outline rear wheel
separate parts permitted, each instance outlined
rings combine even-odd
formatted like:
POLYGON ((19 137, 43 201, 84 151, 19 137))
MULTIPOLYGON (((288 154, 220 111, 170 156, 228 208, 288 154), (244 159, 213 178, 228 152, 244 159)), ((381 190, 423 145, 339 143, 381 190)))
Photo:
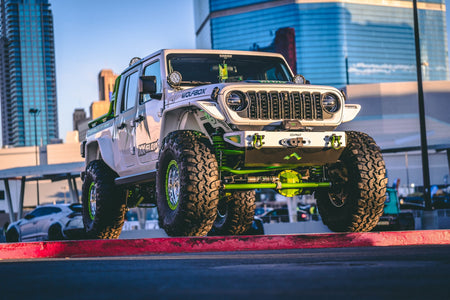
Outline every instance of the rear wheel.
POLYGON ((216 217, 219 189, 218 165, 214 155, 208 146, 207 141, 201 134, 190 131, 177 131, 168 135, 161 149, 156 183, 157 189, 157 203, 160 227, 164 229, 169 236, 205 236, 210 230, 216 217))
POLYGON ((245 233, 251 226, 253 221, 255 208, 255 190, 243 190, 241 191, 234 191, 229 195, 223 197, 219 202, 217 216, 210 235, 237 235, 245 233))
POLYGON ((86 174, 82 190, 83 218, 84 227, 88 238, 109 239, 113 239, 118 238, 122 230, 125 215, 127 208, 125 202, 125 198, 124 191, 115 185, 114 180, 118 175, 113 171, 101 160, 96 160, 89 163, 86 169, 86 174))
POLYGON ((64 238, 63 234, 62 233, 62 229, 60 225, 59 224, 55 224, 50 227, 48 233, 48 240, 53 241, 59 240, 63 240, 64 238))
POLYGON ((319 212, 325 225, 327 225, 331 230, 339 232, 358 232, 369 231, 377 225, 379 218, 383 213, 384 204, 386 195, 386 185, 387 179, 385 175, 385 165, 379 148, 371 137, 363 133, 351 131, 347 133, 347 146, 340 157, 340 161, 328 167, 328 174, 332 183, 332 188, 325 190, 318 190, 315 194, 317 201, 319 212))

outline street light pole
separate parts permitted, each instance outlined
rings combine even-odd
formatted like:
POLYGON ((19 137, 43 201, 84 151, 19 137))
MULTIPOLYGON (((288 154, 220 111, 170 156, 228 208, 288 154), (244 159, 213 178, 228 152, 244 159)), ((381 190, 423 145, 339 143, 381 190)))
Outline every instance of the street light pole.
MULTIPOLYGON (((38 149, 37 130, 37 115, 39 114, 40 110, 36 108, 31 108, 29 111, 30 114, 33 114, 34 118, 34 122, 35 140, 35 156, 36 166, 38 166, 38 149)), ((37 203, 38 207, 40 205, 39 186, 39 180, 38 178, 36 182, 37 199, 37 203)))
POLYGON ((428 211, 432 210, 430 190, 430 173, 429 169, 428 148, 426 132, 425 106, 424 101, 424 97, 422 77, 422 66, 420 46, 419 24, 418 19, 418 15, 417 0, 413 0, 414 35, 415 39, 416 61, 418 92, 419 115, 420 129, 421 151, 423 180, 424 192, 425 209, 428 211))

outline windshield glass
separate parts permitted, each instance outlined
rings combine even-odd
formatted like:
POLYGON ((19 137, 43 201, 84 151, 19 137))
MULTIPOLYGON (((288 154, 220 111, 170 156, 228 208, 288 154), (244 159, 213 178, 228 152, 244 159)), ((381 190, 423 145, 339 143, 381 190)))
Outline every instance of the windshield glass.
POLYGON ((167 56, 168 70, 169 74, 177 70, 182 76, 182 81, 181 85, 187 86, 225 82, 256 81, 262 80, 279 81, 286 82, 291 80, 291 76, 283 60, 275 57, 252 56, 246 55, 210 54, 170 54, 167 56))

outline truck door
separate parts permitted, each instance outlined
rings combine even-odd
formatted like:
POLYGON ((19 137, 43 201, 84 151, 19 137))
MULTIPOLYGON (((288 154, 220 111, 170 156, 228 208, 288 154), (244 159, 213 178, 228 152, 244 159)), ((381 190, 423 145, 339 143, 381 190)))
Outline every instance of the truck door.
POLYGON ((143 76, 155 76, 157 89, 156 93, 152 95, 148 94, 143 94, 139 101, 136 117, 136 136, 137 158, 140 171, 156 169, 156 162, 158 158, 158 144, 160 135, 161 121, 161 115, 163 104, 161 66, 160 62, 157 58, 156 60, 150 60, 143 68, 143 76))
POLYGON ((136 164, 135 126, 136 106, 138 95, 138 87, 139 71, 137 68, 132 70, 124 76, 124 83, 121 94, 119 91, 120 98, 121 97, 119 105, 119 114, 115 121, 116 131, 115 137, 118 148, 119 159, 115 159, 116 165, 116 169, 120 176, 130 175, 133 171, 132 169, 136 164))

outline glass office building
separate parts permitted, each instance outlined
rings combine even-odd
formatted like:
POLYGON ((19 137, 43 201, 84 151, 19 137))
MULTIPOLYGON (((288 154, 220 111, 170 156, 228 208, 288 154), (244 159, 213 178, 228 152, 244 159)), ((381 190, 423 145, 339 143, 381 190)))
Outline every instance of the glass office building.
POLYGON ((35 128, 36 130, 38 143, 47 144, 59 136, 58 129, 54 43, 53 26, 53 19, 48 0, 0 0, 1 5, 0 42, 0 74, 2 125, 2 138, 3 146, 28 146, 35 145, 35 128), (29 111, 34 111, 39 113, 34 114, 29 111))
MULTIPOLYGON (((412 81, 416 80, 415 54, 412 0, 278 0, 274 1, 262 0, 212 0, 208 1, 195 0, 197 48, 251 50, 260 47, 264 48, 271 44, 278 29, 288 27, 295 29, 297 72, 302 74, 314 84, 325 84, 340 87, 351 84, 412 81)), ((446 32, 445 5, 444 0, 418 0, 423 74, 424 80, 449 80, 449 75, 446 32)))

